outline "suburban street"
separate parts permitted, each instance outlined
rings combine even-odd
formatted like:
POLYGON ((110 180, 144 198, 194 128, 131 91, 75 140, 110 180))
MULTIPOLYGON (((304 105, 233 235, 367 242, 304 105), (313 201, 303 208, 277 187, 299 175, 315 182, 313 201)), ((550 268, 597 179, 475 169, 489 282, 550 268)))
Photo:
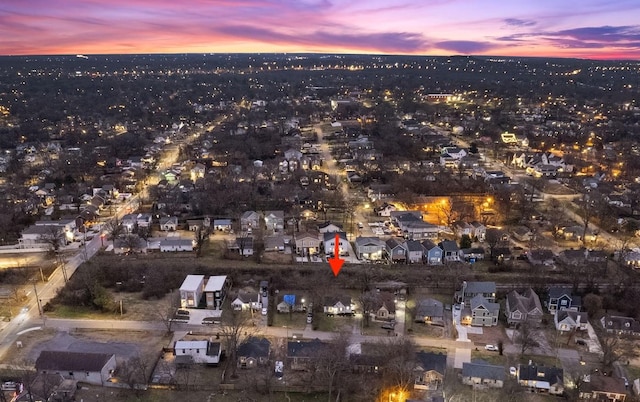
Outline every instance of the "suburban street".
MULTIPOLYGON (((91 259, 102 247, 107 245, 105 241, 100 235, 96 235, 91 240, 80 243, 79 247, 74 251, 72 256, 62 261, 50 276, 46 282, 37 282, 24 288, 28 298, 24 305, 24 309, 9 322, 0 333, 0 362, 6 354, 9 348, 13 346, 21 331, 40 325, 46 326, 50 320, 42 317, 41 310, 44 305, 57 294, 60 289, 64 287, 65 277, 70 278, 81 264, 91 259)), ((113 216, 101 224, 114 219, 120 219, 125 215, 138 209, 140 196, 135 195, 117 205, 113 216)), ((177 155, 165 155, 165 159, 158 161, 155 173, 158 174, 176 161, 177 155)), ((202 129, 202 131, 214 129, 225 120, 221 117, 210 125, 202 129)), ((78 320, 87 325, 96 325, 100 321, 87 320, 78 320)), ((186 142, 194 140, 198 134, 187 137, 184 141, 186 142)), ((73 327, 70 323, 76 320, 67 320, 67 328, 73 327)), ((147 191, 148 184, 144 184, 142 191, 147 191)), ((68 246, 66 252, 71 251, 68 246)))

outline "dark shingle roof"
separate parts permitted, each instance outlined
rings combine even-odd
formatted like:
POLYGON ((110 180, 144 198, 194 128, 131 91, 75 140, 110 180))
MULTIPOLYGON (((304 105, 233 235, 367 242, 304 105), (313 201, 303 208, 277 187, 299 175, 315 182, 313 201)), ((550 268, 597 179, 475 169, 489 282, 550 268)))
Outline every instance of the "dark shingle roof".
POLYGON ((42 351, 36 361, 35 366, 38 371, 48 370, 65 371, 78 371, 99 372, 114 355, 102 353, 85 353, 61 351, 42 351))
POLYGON ((265 338, 248 337, 238 348, 237 355, 241 356, 258 358, 261 357, 268 357, 270 348, 270 341, 265 338))

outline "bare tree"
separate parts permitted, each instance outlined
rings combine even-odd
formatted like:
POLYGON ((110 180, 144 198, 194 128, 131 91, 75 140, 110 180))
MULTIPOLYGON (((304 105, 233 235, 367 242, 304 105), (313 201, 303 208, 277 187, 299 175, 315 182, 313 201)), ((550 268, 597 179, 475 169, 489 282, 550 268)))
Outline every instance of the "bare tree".
POLYGON ((195 232, 196 252, 196 257, 200 257, 202 253, 203 248, 209 238, 210 234, 210 228, 206 227, 199 226, 195 232))
POLYGON ((103 224, 103 228, 106 233, 108 237, 114 240, 120 237, 124 232, 124 227, 121 223, 116 215, 113 219, 110 220, 103 224))
POLYGON ((387 363, 385 369, 385 375, 384 379, 385 385, 385 389, 392 389, 405 394, 410 390, 414 380, 415 358, 415 347, 410 338, 404 337, 395 337, 388 340, 381 341, 378 345, 381 349, 382 356, 384 356, 387 363))
POLYGON ((61 227, 53 225, 49 225, 45 227, 45 232, 40 235, 40 240, 48 245, 51 252, 57 252, 61 247, 65 245, 64 233, 61 227))
POLYGON ((168 333, 171 333, 175 314, 179 305, 179 294, 174 294, 173 290, 167 297, 166 303, 161 303, 157 310, 152 310, 152 315, 164 324, 168 333))
POLYGON ((141 385, 145 385, 147 382, 147 374, 148 367, 147 363, 140 355, 136 355, 127 360, 121 362, 118 366, 117 374, 120 379, 129 386, 131 390, 139 390, 141 385))
POLYGON ((347 349, 349 345, 349 333, 344 331, 337 333, 333 340, 328 343, 328 347, 321 352, 317 359, 317 373, 321 381, 326 381, 328 388, 328 402, 332 401, 334 388, 337 392, 336 400, 340 400, 341 391, 341 385, 339 381, 349 369, 349 362, 347 354, 347 349))
POLYGON ((363 326, 368 328, 370 324, 371 317, 371 313, 375 311, 375 307, 377 306, 378 302, 378 294, 372 291, 362 292, 358 299, 358 300, 362 308, 363 318, 363 326))
POLYGON ((600 360, 601 366, 604 372, 610 372, 613 368, 614 364, 620 362, 623 358, 628 360, 638 356, 638 351, 634 341, 620 334, 607 332, 603 330, 599 330, 599 337, 602 353, 600 360))
POLYGON ((595 213, 594 205, 589 195, 585 193, 580 199, 577 203, 579 210, 579 214, 582 220, 583 225, 582 238, 583 247, 587 246, 586 234, 587 236, 588 227, 595 213))
POLYGON ((528 320, 526 320, 519 324, 516 337, 516 342, 520 347, 520 354, 523 355, 525 354, 533 348, 538 346, 538 342, 536 340, 538 336, 535 330, 533 323, 528 320))
POLYGON ((237 378, 237 348, 245 339, 258 333, 258 327, 254 325, 250 315, 236 310, 232 310, 223 316, 221 322, 221 333, 225 339, 226 349, 229 355, 227 371, 225 369, 225 375, 231 368, 231 378, 237 378))
POLYGON ((494 228, 487 228, 485 235, 485 242, 489 248, 491 261, 495 256, 495 250, 502 242, 503 237, 503 233, 500 229, 494 228))

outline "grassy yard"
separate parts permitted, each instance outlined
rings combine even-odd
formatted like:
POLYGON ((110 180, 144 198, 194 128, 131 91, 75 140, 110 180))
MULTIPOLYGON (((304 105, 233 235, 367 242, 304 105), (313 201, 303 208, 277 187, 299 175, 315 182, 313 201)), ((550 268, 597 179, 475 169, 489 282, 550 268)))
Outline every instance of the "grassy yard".
POLYGON ((287 327, 291 329, 299 330, 303 330, 306 326, 306 313, 301 312, 299 313, 294 313, 290 314, 286 313, 275 313, 273 319, 273 327, 287 327))

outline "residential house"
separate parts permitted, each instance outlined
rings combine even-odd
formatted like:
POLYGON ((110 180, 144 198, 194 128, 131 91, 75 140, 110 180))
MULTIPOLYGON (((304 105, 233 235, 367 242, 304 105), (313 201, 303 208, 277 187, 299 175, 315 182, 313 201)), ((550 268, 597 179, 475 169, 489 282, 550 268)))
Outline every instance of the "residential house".
POLYGON ((294 237, 295 241, 296 253, 297 255, 306 256, 318 254, 320 250, 321 241, 318 233, 303 232, 301 233, 296 233, 294 237))
POLYGON ((434 391, 442 388, 445 373, 447 365, 447 354, 420 351, 416 353, 416 366, 414 369, 414 389, 434 391))
POLYGON ((461 312, 461 323, 464 324, 474 326, 496 326, 498 322, 500 307, 500 303, 491 302, 481 295, 479 294, 469 301, 469 306, 465 305, 461 312))
POLYGON ((571 289, 560 287, 550 287, 547 303, 547 307, 550 313, 555 314, 556 311, 563 310, 580 311, 581 307, 581 297, 579 296, 572 295, 571 289))
POLYGON ((343 229, 339 226, 328 221, 326 222, 320 223, 318 226, 318 232, 322 234, 329 233, 341 232, 342 230, 343 229))
MULTIPOLYGON (((23 384, 17 388, 11 402, 30 402, 37 401, 60 402, 67 402, 75 400, 75 394, 78 389, 78 381, 64 378, 61 374, 52 373, 48 374, 38 373, 30 384, 23 384)), ((3 392, 8 391, 3 386, 3 392)))
POLYGON ((271 236, 267 236, 263 238, 264 250, 266 252, 284 252, 285 249, 289 250, 288 246, 290 246, 291 236, 278 234, 271 236))
POLYGON ((404 237, 408 239, 416 240, 429 239, 433 239, 437 238, 441 230, 439 226, 431 224, 426 222, 420 221, 415 221, 411 222, 402 222, 400 228, 404 237))
POLYGON ((626 265, 635 269, 636 268, 640 268, 640 252, 632 251, 630 252, 623 253, 622 259, 625 265, 626 265))
POLYGON ((328 296, 324 298, 323 307, 323 311, 328 315, 353 315, 353 307, 351 299, 349 296, 341 297, 328 296))
POLYGON ((270 341, 265 338, 260 338, 251 336, 243 341, 238 347, 237 351, 238 361, 238 368, 249 369, 267 365, 270 353, 270 341))
POLYGON ((20 248, 37 248, 48 249, 50 248, 54 238, 58 238, 57 242, 62 246, 67 244, 67 239, 64 232, 59 227, 49 226, 41 226, 33 225, 24 229, 21 233, 21 237, 19 241, 20 248))
POLYGON ((333 255, 335 250, 336 242, 336 235, 338 238, 338 246, 340 255, 342 255, 349 252, 350 246, 345 232, 328 232, 323 234, 323 244, 324 250, 327 255, 333 255))
POLYGON ((93 353, 62 351, 46 351, 41 351, 35 363, 36 371, 43 374, 60 374, 63 378, 96 385, 105 385, 113 375, 116 370, 116 359, 114 354, 104 353, 93 353))
POLYGON ((218 365, 221 357, 221 344, 218 342, 213 342, 209 340, 180 340, 175 342, 174 348, 175 352, 175 365, 182 365, 197 364, 218 365))
POLYGON ((618 316, 612 315, 607 314, 601 318, 600 322, 604 330, 609 333, 616 333, 622 335, 640 336, 640 322, 631 317, 618 316))
POLYGON ((129 233, 133 232, 136 229, 137 225, 137 214, 127 214, 122 217, 121 224, 124 229, 129 233))
POLYGON ((267 230, 277 232, 275 231, 280 231, 284 229, 284 211, 265 211, 264 215, 265 225, 267 230))
POLYGON ((193 308, 198 307, 203 294, 205 275, 187 275, 180 288, 180 293, 181 307, 186 308, 190 307, 193 308))
POLYGON ((222 310, 222 305, 231 286, 231 280, 225 275, 220 275, 218 276, 212 276, 208 278, 204 287, 203 291, 205 298, 205 304, 207 309, 222 310))
POLYGON ((417 323, 422 323, 440 326, 444 326, 444 308, 443 303, 435 299, 429 298, 417 300, 414 315, 414 321, 417 323))
POLYGON ((391 213, 391 212, 396 211, 396 209, 395 205, 386 202, 374 209, 374 211, 378 216, 385 217, 390 217, 391 213))
POLYGON ((569 250, 564 250, 559 253, 559 260, 563 262, 564 264, 571 265, 575 266, 584 264, 586 261, 586 253, 587 255, 586 249, 577 249, 579 250, 567 249, 569 250))
POLYGON ((451 262, 460 261, 462 258, 461 250, 460 249, 455 241, 446 240, 439 243, 438 245, 443 251, 443 261, 447 262, 451 262))
POLYGON ((625 380, 622 378, 596 374, 592 374, 585 377, 585 381, 582 382, 579 387, 579 394, 580 400, 588 400, 614 402, 624 402, 626 399, 628 391, 626 387, 625 380))
POLYGON ((196 232, 206 227, 204 224, 205 221, 202 219, 190 219, 188 220, 187 221, 187 226, 189 231, 196 232))
POLYGON ((482 282, 470 281, 463 281, 462 286, 462 290, 456 292, 455 296, 458 303, 468 301, 478 295, 482 296, 486 299, 491 302, 495 302, 496 296, 496 286, 495 282, 486 281, 482 282))
POLYGON ((228 243, 228 249, 230 250, 237 251, 241 256, 246 257, 250 256, 254 254, 254 238, 251 236, 236 236, 235 241, 228 243))
POLYGON ((562 395, 564 391, 564 386, 563 369, 550 366, 545 366, 532 364, 524 365, 519 363, 517 373, 517 381, 521 386, 526 387, 535 392, 542 392, 557 395, 562 395))
POLYGON ((502 388, 506 377, 504 366, 492 365, 480 360, 470 362, 464 362, 461 375, 463 384, 470 385, 475 387, 502 388))
POLYGON ((528 288, 524 292, 520 293, 515 290, 513 290, 506 295, 506 304, 505 313, 508 325, 516 326, 524 322, 529 322, 538 325, 542 322, 543 310, 538 295, 534 292, 532 288, 528 288))
POLYGON ((554 266, 554 255, 552 250, 548 249, 536 249, 528 251, 526 254, 528 262, 533 265, 550 266, 554 266))
POLYGON ((411 264, 412 263, 422 263, 423 261, 425 250, 421 243, 416 240, 408 240, 404 242, 404 247, 406 251, 406 262, 411 264))
POLYGON ((406 250, 402 241, 398 239, 394 238, 390 238, 385 241, 385 254, 387 259, 392 263, 405 263, 407 258, 406 254, 406 250))
POLYGON ((375 313, 373 318, 376 320, 387 321, 394 320, 396 311, 395 302, 395 295, 390 292, 378 292, 376 296, 373 309, 375 313))
POLYGON ((523 225, 520 225, 513 228, 512 227, 511 233, 513 237, 517 240, 521 242, 528 242, 532 240, 533 236, 533 232, 527 227, 523 225))
POLYGON ((302 295, 294 293, 289 293, 285 294, 281 293, 281 301, 277 304, 276 309, 279 313, 300 312, 306 311, 307 307, 305 303, 305 299, 302 295))
POLYGON ((204 178, 206 172, 206 168, 203 164, 197 163, 191 168, 190 173, 190 177, 193 182, 197 181, 197 179, 202 178, 204 178))
POLYGON ((119 254, 132 253, 137 252, 146 253, 149 249, 147 240, 141 238, 137 235, 128 235, 123 237, 119 237, 113 240, 113 250, 114 254, 119 254))
POLYGON ((485 225, 480 222, 476 221, 474 221, 470 223, 473 228, 473 237, 477 239, 479 241, 483 243, 486 237, 486 231, 487 229, 485 225))
POLYGON ((297 371, 304 370, 308 370, 313 367, 316 360, 328 349, 328 344, 316 338, 316 339, 309 341, 303 341, 299 340, 295 341, 289 341, 287 344, 287 360, 291 369, 297 371))
POLYGON ((357 258, 361 260, 381 260, 383 257, 383 252, 385 249, 385 242, 380 239, 376 237, 357 237, 355 241, 355 250, 357 258))
POLYGON ((194 247, 194 240, 181 238, 177 237, 168 237, 160 240, 160 252, 189 252, 193 251, 194 247))
POLYGON ((214 219, 213 222, 213 226, 214 230, 221 231, 230 232, 232 229, 232 220, 230 219, 214 219))
POLYGON ((427 265, 441 265, 443 260, 443 250, 432 241, 430 240, 425 240, 421 243, 424 249, 424 260, 427 265))
POLYGON ((554 321, 555 327, 557 331, 566 332, 570 332, 575 330, 579 330, 583 331, 587 329, 589 322, 588 323, 589 318, 587 312, 582 312, 567 310, 560 310, 555 313, 554 317, 554 321))
POLYGON ((151 226, 152 220, 152 215, 147 213, 141 213, 136 215, 136 226, 140 228, 148 228, 151 226))
POLYGON ((178 226, 178 218, 174 216, 171 216, 167 217, 161 217, 159 222, 161 231, 176 231, 178 226))
POLYGON ((476 262, 480 260, 484 260, 485 256, 485 249, 481 247, 474 247, 472 248, 468 248, 460 250, 462 258, 468 262, 476 262))
POLYGON ((237 311, 241 311, 258 310, 262 308, 262 304, 260 302, 259 294, 254 291, 239 291, 236 296, 231 303, 232 308, 237 311))
POLYGON ((422 211, 415 210, 413 211, 394 211, 390 212, 390 221, 396 226, 400 227, 404 223, 420 221, 423 221, 423 215, 422 211))
POLYGON ((455 235, 459 238, 465 235, 471 237, 469 238, 473 238, 473 225, 472 227, 469 223, 462 221, 457 221, 453 223, 453 228, 455 235))
POLYGON ((255 230, 260 227, 260 216, 257 212, 253 211, 245 211, 240 218, 240 225, 242 231, 249 231, 249 229, 255 230))

